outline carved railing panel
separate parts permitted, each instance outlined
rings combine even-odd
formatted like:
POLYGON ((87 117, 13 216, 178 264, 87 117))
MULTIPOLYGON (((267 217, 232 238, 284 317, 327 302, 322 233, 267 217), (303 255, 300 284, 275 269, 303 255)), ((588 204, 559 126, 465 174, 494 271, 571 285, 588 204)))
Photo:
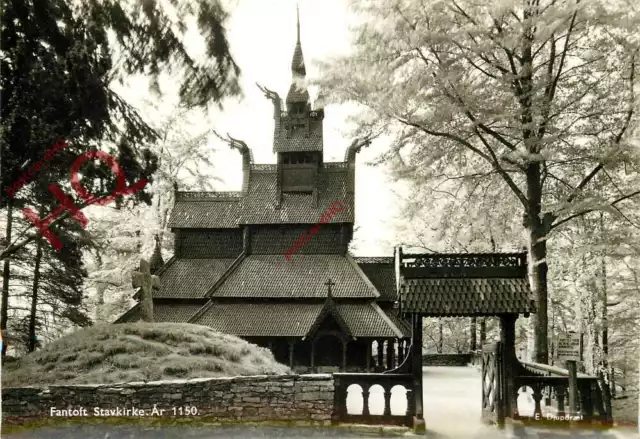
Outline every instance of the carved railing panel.
POLYGON ((445 268, 458 267, 520 267, 526 265, 526 255, 523 253, 479 253, 473 254, 404 254, 402 258, 404 266, 413 267, 441 267, 445 268))
POLYGON ((402 256, 402 271, 406 278, 440 277, 523 277, 526 273, 526 253, 503 253, 499 254, 487 253, 485 254, 407 254, 402 256))
MULTIPOLYGON (((528 385, 534 390, 534 400, 538 398, 542 399, 542 395, 549 395, 550 404, 543 409, 540 402, 536 400, 536 407, 533 416, 527 416, 517 415, 518 418, 524 420, 565 422, 567 415, 578 418, 574 420, 586 423, 606 423, 611 416, 607 414, 602 401, 601 390, 598 385, 597 378, 586 376, 578 377, 578 405, 576 414, 568 413, 569 380, 567 376, 547 375, 520 375, 515 377, 515 390, 528 385)), ((527 369, 532 368, 528 365, 527 369)), ((541 371, 547 373, 549 371, 541 371)))
POLYGON ((334 373, 334 411, 333 420, 335 424, 341 422, 386 425, 397 425, 412 426, 413 410, 412 391, 413 379, 411 374, 352 373, 334 373), (362 414, 350 414, 347 410, 347 397, 349 387, 355 384, 362 388, 363 408, 362 414), (396 386, 402 386, 406 391, 406 405, 407 409, 404 414, 391 414, 391 403, 392 389, 396 386), (380 385, 384 392, 384 409, 382 414, 371 414, 370 399, 370 391, 372 386, 380 385))
POLYGON ((194 192, 180 191, 176 193, 176 201, 205 201, 215 199, 241 199, 243 195, 241 192, 194 192))

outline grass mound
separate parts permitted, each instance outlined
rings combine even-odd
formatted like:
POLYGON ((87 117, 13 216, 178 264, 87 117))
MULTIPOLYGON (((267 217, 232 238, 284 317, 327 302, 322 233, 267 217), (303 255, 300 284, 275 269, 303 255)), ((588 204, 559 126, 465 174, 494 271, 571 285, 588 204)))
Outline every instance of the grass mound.
POLYGON ((107 384, 127 382, 230 376, 291 373, 289 368, 276 362, 271 352, 267 349, 256 346, 234 336, 223 334, 205 326, 177 323, 131 323, 127 324, 99 325, 79 330, 52 343, 40 350, 5 365, 2 378, 3 386, 10 387, 52 384, 107 384))

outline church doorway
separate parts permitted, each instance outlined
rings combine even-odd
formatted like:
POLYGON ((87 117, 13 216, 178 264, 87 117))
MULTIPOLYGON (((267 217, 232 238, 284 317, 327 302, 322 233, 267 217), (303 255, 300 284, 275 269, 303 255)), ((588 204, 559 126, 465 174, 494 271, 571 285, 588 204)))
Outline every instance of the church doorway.
POLYGON ((343 341, 335 334, 319 334, 314 341, 315 359, 315 365, 319 368, 334 368, 338 369, 338 365, 342 364, 342 357, 343 341))

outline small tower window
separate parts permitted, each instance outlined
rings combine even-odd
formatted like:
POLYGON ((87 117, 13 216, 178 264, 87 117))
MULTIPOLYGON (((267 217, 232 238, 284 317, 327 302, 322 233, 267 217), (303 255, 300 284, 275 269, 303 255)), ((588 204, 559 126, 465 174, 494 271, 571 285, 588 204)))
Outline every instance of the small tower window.
POLYGON ((316 158, 313 154, 309 153, 299 152, 289 153, 283 154, 283 164, 311 164, 317 162, 316 158))

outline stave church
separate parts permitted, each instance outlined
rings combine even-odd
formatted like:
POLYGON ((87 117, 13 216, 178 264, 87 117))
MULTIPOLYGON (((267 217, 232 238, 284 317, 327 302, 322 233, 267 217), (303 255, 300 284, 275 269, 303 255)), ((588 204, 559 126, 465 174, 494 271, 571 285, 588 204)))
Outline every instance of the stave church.
MULTIPOLYGON (((273 151, 278 159, 276 164, 254 164, 251 150, 245 143, 229 137, 226 141, 242 155, 242 190, 234 192, 184 192, 176 190, 170 225, 175 237, 174 257, 161 265, 158 247, 150 264, 160 280, 159 287, 153 291, 153 313, 155 322, 185 322, 204 325, 270 349, 278 362, 289 365, 295 372, 380 371, 396 367, 405 356, 411 335, 411 326, 398 312, 398 281, 393 257, 352 257, 348 251, 354 228, 356 154, 367 142, 355 142, 346 148, 343 162, 325 162, 323 156, 323 108, 312 107, 308 91, 303 84, 306 73, 298 23, 298 35, 291 64, 292 82, 284 103, 277 93, 261 86, 266 97, 272 101, 274 122, 273 151), (284 256, 302 236, 304 241, 288 259, 284 256), (339 205, 330 216, 325 213, 339 205)), ((141 319, 139 303, 115 322, 132 322, 141 319)))

